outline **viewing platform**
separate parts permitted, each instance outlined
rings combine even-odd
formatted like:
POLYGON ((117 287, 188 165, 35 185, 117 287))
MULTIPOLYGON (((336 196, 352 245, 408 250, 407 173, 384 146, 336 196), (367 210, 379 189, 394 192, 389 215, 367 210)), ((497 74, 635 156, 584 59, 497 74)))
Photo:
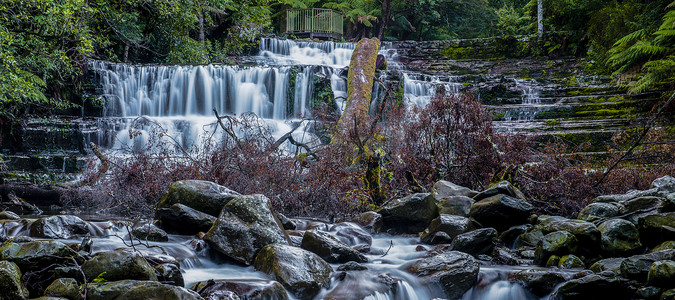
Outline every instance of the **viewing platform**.
POLYGON ((343 26, 344 18, 343 14, 335 10, 327 9, 312 8, 310 9, 291 9, 286 11, 286 30, 284 34, 293 35, 299 38, 315 38, 329 40, 340 40, 343 36, 343 26))

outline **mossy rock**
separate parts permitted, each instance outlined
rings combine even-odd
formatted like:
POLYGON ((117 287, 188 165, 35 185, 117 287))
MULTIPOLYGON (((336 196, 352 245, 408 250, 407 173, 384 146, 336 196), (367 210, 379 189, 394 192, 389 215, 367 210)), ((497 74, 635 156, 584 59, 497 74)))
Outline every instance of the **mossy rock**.
MULTIPOLYGON (((505 230, 512 226, 526 223, 529 216, 535 207, 523 199, 509 196, 502 194, 498 194, 493 196, 483 199, 474 203, 471 207, 469 215, 477 221, 483 226, 496 228, 498 230, 505 230)), ((481 195, 480 193, 475 199, 481 195)))
POLYGON ((175 182, 170 187, 166 194, 163 195, 157 206, 159 208, 169 208, 174 204, 179 203, 207 214, 214 216, 218 216, 224 205, 241 194, 212 182, 199 180, 184 180, 175 182))
POLYGON ((168 300, 191 300, 204 299, 196 293, 181 287, 170 285, 166 285, 156 281, 120 280, 122 281, 116 281, 100 283, 92 283, 87 285, 87 300, 130 299, 168 300))
POLYGON ((642 247, 640 240, 638 231, 634 224, 626 220, 620 219, 612 219, 604 222, 598 226, 598 230, 601 232, 602 246, 603 251, 611 256, 619 256, 636 252, 642 247))
POLYGON ((139 253, 122 250, 100 252, 82 265, 82 270, 89 281, 99 278, 109 281, 123 280, 127 279, 138 280, 151 280, 156 281, 157 277, 153 267, 139 253))
POLYGON ((15 263, 7 261, 0 261, 0 291, 2 291, 0 298, 5 299, 27 299, 29 295, 28 291, 22 283, 21 278, 22 274, 19 268, 15 263))
POLYGON ((671 260, 663 260, 661 261, 657 261, 652 264, 649 269, 648 275, 647 282, 650 285, 668 288, 675 286, 675 261, 671 260))
POLYGON ((82 256, 62 242, 48 240, 50 241, 30 241, 22 243, 16 243, 8 241, 0 246, 0 260, 7 260, 16 263, 24 272, 29 271, 42 270, 54 265, 67 265, 72 264, 73 259, 79 264, 83 263, 84 259, 82 256))
POLYGON ((638 219, 638 226, 642 242, 647 245, 656 245, 664 241, 675 240, 675 231, 672 230, 675 228, 675 212, 670 213, 665 213, 649 215, 642 217, 638 219))
POLYGON ((83 299, 83 295, 80 291, 78 282, 72 278, 60 278, 53 281, 45 290, 44 296, 55 297, 61 297, 73 300, 79 300, 83 299))
POLYGON ((577 251, 579 244, 577 238, 572 234, 566 231, 557 231, 545 235, 543 238, 538 244, 535 250, 535 258, 534 262, 537 264, 542 265, 546 262, 551 255, 565 255, 578 252, 577 251))
POLYGON ((568 255, 566 255, 561 257, 558 263, 558 267, 561 269, 581 269, 585 267, 585 266, 582 260, 578 257, 572 254, 568 255))
POLYGON ((665 241, 657 246, 651 249, 650 249, 649 253, 657 252, 665 250, 668 250, 675 249, 675 241, 665 241))

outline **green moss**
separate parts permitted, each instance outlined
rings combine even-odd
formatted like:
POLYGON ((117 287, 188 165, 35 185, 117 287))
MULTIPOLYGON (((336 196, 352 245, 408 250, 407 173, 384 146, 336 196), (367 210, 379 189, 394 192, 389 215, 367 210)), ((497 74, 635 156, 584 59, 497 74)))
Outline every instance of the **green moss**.
POLYGON ((553 119, 555 120, 546 120, 545 123, 546 125, 551 126, 555 126, 560 124, 560 122, 561 121, 553 119))

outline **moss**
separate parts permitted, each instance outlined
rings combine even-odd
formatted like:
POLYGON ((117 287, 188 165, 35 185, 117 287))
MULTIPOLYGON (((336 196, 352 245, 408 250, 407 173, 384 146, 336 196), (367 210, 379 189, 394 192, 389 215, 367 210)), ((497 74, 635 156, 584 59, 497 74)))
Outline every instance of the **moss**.
POLYGON ((545 123, 546 125, 551 126, 555 126, 560 124, 560 122, 561 121, 553 119, 555 120, 546 120, 545 123))

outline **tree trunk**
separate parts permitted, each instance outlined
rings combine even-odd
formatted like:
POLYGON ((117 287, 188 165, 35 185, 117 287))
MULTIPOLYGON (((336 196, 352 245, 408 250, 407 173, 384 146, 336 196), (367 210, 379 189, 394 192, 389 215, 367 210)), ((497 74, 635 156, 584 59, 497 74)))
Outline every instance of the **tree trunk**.
POLYGON ((127 63, 128 62, 128 58, 129 48, 130 48, 128 43, 126 43, 124 49, 124 58, 123 62, 127 63))
POLYGON ((381 20, 377 37, 381 40, 383 39, 385 29, 388 24, 388 23, 391 18, 391 0, 383 0, 382 5, 382 13, 381 20))
POLYGON ((205 39, 204 26, 204 16, 203 9, 200 9, 198 18, 199 28, 199 39, 201 43, 203 43, 205 39))
POLYGON ((347 133, 354 125, 359 132, 367 123, 376 66, 377 56, 380 44, 380 40, 376 38, 366 39, 360 39, 355 48, 350 63, 348 74, 348 86, 346 106, 344 111, 339 121, 339 126, 342 133, 347 133))
POLYGON ((540 40, 543 36, 544 27, 543 22, 544 15, 543 14, 543 0, 537 0, 537 25, 538 30, 537 35, 540 40))

